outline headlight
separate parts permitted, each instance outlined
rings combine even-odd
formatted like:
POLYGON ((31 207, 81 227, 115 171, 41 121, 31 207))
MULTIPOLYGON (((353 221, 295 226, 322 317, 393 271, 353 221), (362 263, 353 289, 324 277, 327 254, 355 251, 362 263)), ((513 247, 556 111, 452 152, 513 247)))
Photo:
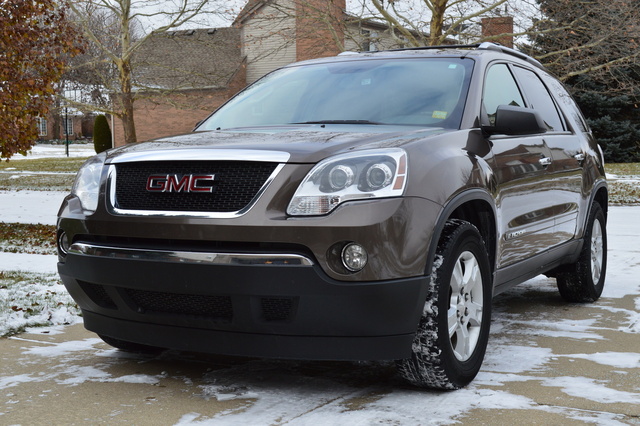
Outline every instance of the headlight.
POLYGON ((95 212, 97 208, 101 174, 104 163, 106 157, 106 153, 102 153, 87 160, 80 169, 77 174, 72 190, 72 194, 78 197, 84 210, 91 212, 95 212))
POLYGON ((342 203, 347 201, 377 198, 402 196, 405 187, 407 171, 407 156, 404 150, 396 148, 364 151, 336 156, 322 161, 313 168, 299 186, 287 209, 287 213, 292 216, 313 215, 323 215, 329 213, 342 203))

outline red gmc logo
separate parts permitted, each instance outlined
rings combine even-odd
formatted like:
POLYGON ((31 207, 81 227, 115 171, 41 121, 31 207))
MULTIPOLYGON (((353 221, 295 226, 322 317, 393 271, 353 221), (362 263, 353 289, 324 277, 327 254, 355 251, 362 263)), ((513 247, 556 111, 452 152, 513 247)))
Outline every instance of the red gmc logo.
POLYGON ((147 181, 146 190, 150 192, 181 192, 212 193, 213 191, 212 181, 215 179, 215 175, 184 175, 180 177, 177 175, 155 175, 149 176, 147 181))

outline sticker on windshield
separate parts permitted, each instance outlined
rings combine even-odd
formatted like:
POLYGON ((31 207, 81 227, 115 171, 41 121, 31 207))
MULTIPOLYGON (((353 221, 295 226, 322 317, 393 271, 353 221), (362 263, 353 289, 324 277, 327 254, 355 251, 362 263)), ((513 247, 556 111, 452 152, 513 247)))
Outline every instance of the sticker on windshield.
POLYGON ((447 117, 447 112, 445 111, 433 111, 432 116, 432 118, 439 119, 446 119, 447 117))

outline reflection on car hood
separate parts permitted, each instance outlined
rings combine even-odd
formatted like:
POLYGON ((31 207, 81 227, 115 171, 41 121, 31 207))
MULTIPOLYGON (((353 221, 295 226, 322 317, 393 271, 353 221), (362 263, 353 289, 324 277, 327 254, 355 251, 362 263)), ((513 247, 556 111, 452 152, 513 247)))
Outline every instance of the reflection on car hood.
POLYGON ((390 147, 399 147, 409 142, 451 131, 440 128, 419 129, 403 126, 333 125, 309 125, 305 126, 292 126, 233 129, 222 131, 209 131, 197 132, 176 136, 161 138, 147 142, 129 145, 109 151, 108 162, 123 155, 142 155, 152 152, 191 149, 225 149, 271 151, 285 152, 290 154, 289 163, 315 163, 334 154, 356 150, 390 147))

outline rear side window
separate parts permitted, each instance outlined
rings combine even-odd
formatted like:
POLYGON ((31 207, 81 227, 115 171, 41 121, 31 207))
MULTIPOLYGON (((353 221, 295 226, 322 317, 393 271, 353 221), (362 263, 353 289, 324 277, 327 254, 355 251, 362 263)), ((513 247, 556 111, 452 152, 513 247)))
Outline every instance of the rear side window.
POLYGON ((561 109, 565 112, 569 121, 577 132, 589 132, 589 129, 585 119, 575 101, 567 91, 563 84, 554 78, 544 75, 543 77, 546 82, 560 104, 561 109))
POLYGON ((487 73, 483 97, 483 104, 491 125, 495 125, 495 117, 498 106, 503 105, 520 106, 524 108, 525 104, 515 80, 506 64, 498 64, 492 66, 487 73))
POLYGON ((563 131, 564 127, 560 116, 553 100, 546 87, 538 76, 532 71, 516 66, 514 72, 521 83, 529 103, 528 107, 534 109, 539 112, 549 129, 555 131, 563 131))

